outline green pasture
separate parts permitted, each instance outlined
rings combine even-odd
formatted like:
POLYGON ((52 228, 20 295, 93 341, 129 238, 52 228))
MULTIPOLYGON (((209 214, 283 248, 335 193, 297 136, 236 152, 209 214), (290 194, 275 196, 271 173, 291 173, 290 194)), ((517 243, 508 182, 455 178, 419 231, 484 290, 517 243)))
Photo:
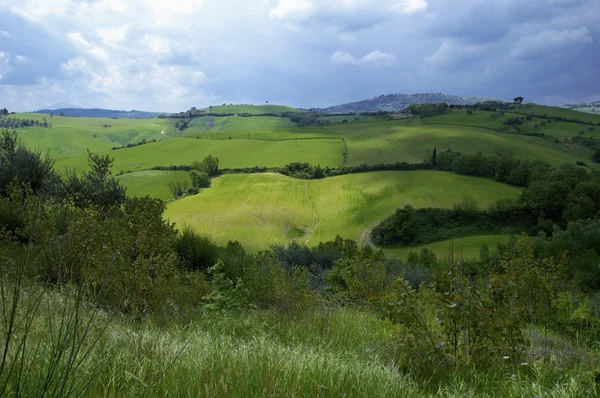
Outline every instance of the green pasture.
POLYGON ((391 171, 354 174, 318 180, 299 180, 276 174, 259 174, 225 175, 213 180, 213 186, 195 195, 168 204, 165 216, 181 226, 186 224, 213 237, 219 243, 225 243, 230 240, 238 240, 251 250, 265 249, 272 244, 284 244, 296 239, 302 243, 313 244, 333 239, 338 234, 343 237, 362 241, 366 231, 391 214, 397 208, 409 204, 418 207, 449 207, 460 202, 465 195, 474 198, 482 208, 503 197, 517 198, 520 189, 485 179, 470 177, 435 171, 391 171))
MULTIPOLYGON (((502 116, 491 117, 495 112, 476 110, 470 115, 463 109, 451 109, 446 114, 429 117, 421 119, 424 124, 445 124, 469 127, 479 127, 507 132, 517 132, 513 127, 502 124, 510 117, 522 117, 524 114, 511 113, 507 112, 502 116)), ((589 131, 590 126, 567 122, 554 122, 548 123, 545 119, 534 117, 530 120, 525 120, 524 124, 516 126, 519 130, 527 133, 544 134, 545 136, 568 137, 578 136, 580 131, 585 131, 583 136, 587 137, 591 136, 600 137, 600 127, 592 127, 593 131, 589 131), (545 126, 541 124, 545 122, 545 126)))
POLYGON ((41 121, 45 118, 47 122, 52 124, 52 128, 36 127, 29 127, 15 130, 19 137, 26 146, 48 152, 56 159, 61 159, 85 155, 88 149, 93 152, 103 152, 109 150, 113 147, 119 147, 132 143, 137 143, 145 139, 149 141, 154 139, 162 140, 179 136, 180 132, 174 127, 176 120, 172 119, 122 119, 65 117, 36 114, 18 114, 10 116, 15 118, 41 121))
POLYGON ((186 180, 191 183, 189 173, 184 171, 167 171, 145 170, 136 172, 124 174, 116 177, 120 183, 127 188, 127 195, 131 197, 142 197, 147 195, 167 201, 174 198, 168 186, 169 181, 186 180))
MULTIPOLYGON (((187 138, 178 138, 129 148, 106 152, 114 158, 113 172, 117 173, 121 171, 127 172, 148 169, 154 166, 188 165, 209 155, 220 158, 220 168, 237 168, 259 166, 274 167, 283 166, 291 162, 297 161, 336 167, 342 162, 342 143, 340 139, 320 139, 273 141, 237 139, 233 140, 218 140, 187 138)), ((56 163, 57 170, 72 169, 83 171, 87 166, 87 155, 58 159, 56 163)))
POLYGON ((244 113, 253 114, 276 114, 294 112, 306 112, 292 107, 280 105, 237 105, 232 104, 228 105, 213 106, 208 108, 204 108, 203 110, 214 114, 231 114, 229 113, 238 114, 244 113))
POLYGON ((590 123, 596 124, 600 123, 600 115, 598 114, 586 113, 564 108, 539 105, 532 105, 534 106, 525 105, 519 106, 515 105, 511 112, 544 116, 549 117, 562 117, 570 119, 578 119, 590 123))
POLYGON ((466 153, 482 153, 487 156, 499 150, 511 151, 516 158, 546 161, 554 165, 573 163, 580 160, 590 163, 591 151, 581 146, 567 143, 550 141, 537 137, 496 132, 480 128, 447 125, 425 124, 415 120, 394 121, 352 124, 327 128, 330 134, 344 136, 347 147, 347 165, 357 165, 363 163, 393 163, 399 161, 414 163, 430 158, 434 147, 440 152, 449 149, 466 153))
POLYGON ((410 252, 415 252, 419 253, 424 247, 434 252, 438 259, 450 259, 453 253, 454 259, 462 259, 469 260, 474 259, 479 259, 480 255, 480 249, 483 244, 486 244, 491 254, 498 244, 503 244, 509 240, 510 235, 479 235, 475 236, 463 237, 416 246, 410 246, 394 248, 386 248, 382 250, 390 257, 406 260, 410 252))

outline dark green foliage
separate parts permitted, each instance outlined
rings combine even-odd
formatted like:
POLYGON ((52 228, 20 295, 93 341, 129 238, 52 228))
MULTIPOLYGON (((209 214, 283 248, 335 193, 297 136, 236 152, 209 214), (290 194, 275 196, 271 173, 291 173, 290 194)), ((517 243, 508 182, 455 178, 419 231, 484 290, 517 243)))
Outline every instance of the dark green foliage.
POLYGON ((480 211, 472 199, 465 198, 462 203, 455 205, 453 209, 436 209, 432 208, 422 209, 397 209, 394 215, 386 219, 374 228, 371 233, 374 243, 381 245, 408 245, 425 244, 457 237, 484 234, 534 232, 537 218, 531 215, 523 206, 508 200, 503 200, 486 211, 480 211))
POLYGON ((180 266, 185 269, 190 270, 206 270, 216 264, 219 253, 219 248, 207 235, 201 235, 189 227, 185 227, 177 237, 175 243, 175 249, 180 259, 180 266))
POLYGON ((203 172, 207 174, 211 177, 217 176, 219 173, 219 161, 218 157, 212 157, 212 155, 208 155, 208 156, 204 158, 201 162, 197 161, 193 162, 189 169, 203 172))
POLYGON ((197 188, 207 188, 211 186, 211 180, 208 174, 208 173, 195 170, 191 170, 190 172, 190 176, 192 183, 192 187, 197 188))
POLYGON ((592 156, 592 160, 596 163, 600 163, 600 149, 597 149, 592 156))
POLYGON ((71 171, 64 179, 57 190, 57 195, 58 199, 65 201, 76 207, 85 208, 92 206, 101 210, 106 210, 110 208, 116 208, 125 202, 126 195, 125 189, 112 175, 111 170, 114 159, 107 155, 100 155, 88 152, 88 163, 90 170, 84 171, 79 177, 75 171, 71 171))
POLYGON ((0 135, 0 194, 7 197, 9 184, 15 181, 31 188, 35 193, 39 193, 50 190, 57 180, 53 170, 54 162, 49 156, 44 157, 38 152, 33 152, 26 148, 18 144, 18 139, 16 133, 4 129, 0 135))
POLYGON ((524 117, 509 117, 502 123, 505 125, 522 125, 524 121, 524 117))
POLYGON ((437 166, 437 148, 434 148, 432 156, 431 163, 434 168, 437 166))
POLYGON ((444 102, 440 103, 425 103, 416 105, 416 104, 411 105, 408 109, 413 114, 423 116, 430 116, 435 115, 442 114, 446 112, 448 108, 448 104, 444 102))
POLYGON ((171 190, 174 199, 177 199, 185 195, 188 191, 189 188, 190 190, 189 184, 187 180, 176 180, 174 181, 169 181, 168 184, 170 190, 171 190))

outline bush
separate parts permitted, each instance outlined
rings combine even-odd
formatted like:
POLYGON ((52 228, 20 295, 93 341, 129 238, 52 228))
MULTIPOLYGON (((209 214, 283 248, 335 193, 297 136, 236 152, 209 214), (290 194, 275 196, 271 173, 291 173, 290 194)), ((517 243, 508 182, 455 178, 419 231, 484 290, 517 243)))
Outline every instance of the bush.
POLYGON ((180 267, 186 270, 206 270, 215 265, 218 260, 219 252, 219 248, 208 236, 199 234, 190 227, 186 226, 177 237, 175 241, 175 250, 178 254, 180 267))

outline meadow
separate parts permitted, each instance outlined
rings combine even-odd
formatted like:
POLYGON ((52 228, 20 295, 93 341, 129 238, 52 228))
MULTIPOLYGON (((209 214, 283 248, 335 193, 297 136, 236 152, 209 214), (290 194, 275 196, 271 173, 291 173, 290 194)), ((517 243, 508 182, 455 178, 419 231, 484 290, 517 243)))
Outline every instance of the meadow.
POLYGON ((169 203, 165 215, 180 226, 187 225, 212 237, 216 242, 223 244, 230 240, 238 240, 246 247, 252 250, 266 249, 272 244, 285 244, 293 240, 312 245, 332 239, 338 234, 342 237, 361 241, 365 232, 399 207, 409 204, 415 207, 450 207, 462 201, 464 196, 474 198, 482 209, 502 197, 515 198, 520 194, 520 189, 489 180, 435 171, 417 171, 411 172, 391 171, 354 174, 318 180, 299 180, 276 174, 225 175, 214 180, 211 188, 203 190, 200 194, 188 197, 169 203))
POLYGON ((215 114, 239 114, 243 113, 250 114, 272 114, 291 113, 304 112, 304 111, 288 106, 270 104, 262 105, 256 105, 224 104, 217 106, 213 106, 209 108, 205 108, 202 110, 215 114))

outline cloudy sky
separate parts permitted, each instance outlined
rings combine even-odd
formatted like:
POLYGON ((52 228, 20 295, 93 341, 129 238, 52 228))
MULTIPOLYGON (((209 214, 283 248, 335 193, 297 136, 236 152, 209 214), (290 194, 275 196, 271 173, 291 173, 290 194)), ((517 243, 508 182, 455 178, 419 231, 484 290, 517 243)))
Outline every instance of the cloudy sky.
POLYGON ((600 0, 141 0, 0 0, 0 107, 21 111, 61 104, 118 109, 174 111, 223 103, 280 103, 302 107, 327 106, 392 93, 436 92, 509 98, 519 95, 539 103, 560 104, 600 99, 600 0))

